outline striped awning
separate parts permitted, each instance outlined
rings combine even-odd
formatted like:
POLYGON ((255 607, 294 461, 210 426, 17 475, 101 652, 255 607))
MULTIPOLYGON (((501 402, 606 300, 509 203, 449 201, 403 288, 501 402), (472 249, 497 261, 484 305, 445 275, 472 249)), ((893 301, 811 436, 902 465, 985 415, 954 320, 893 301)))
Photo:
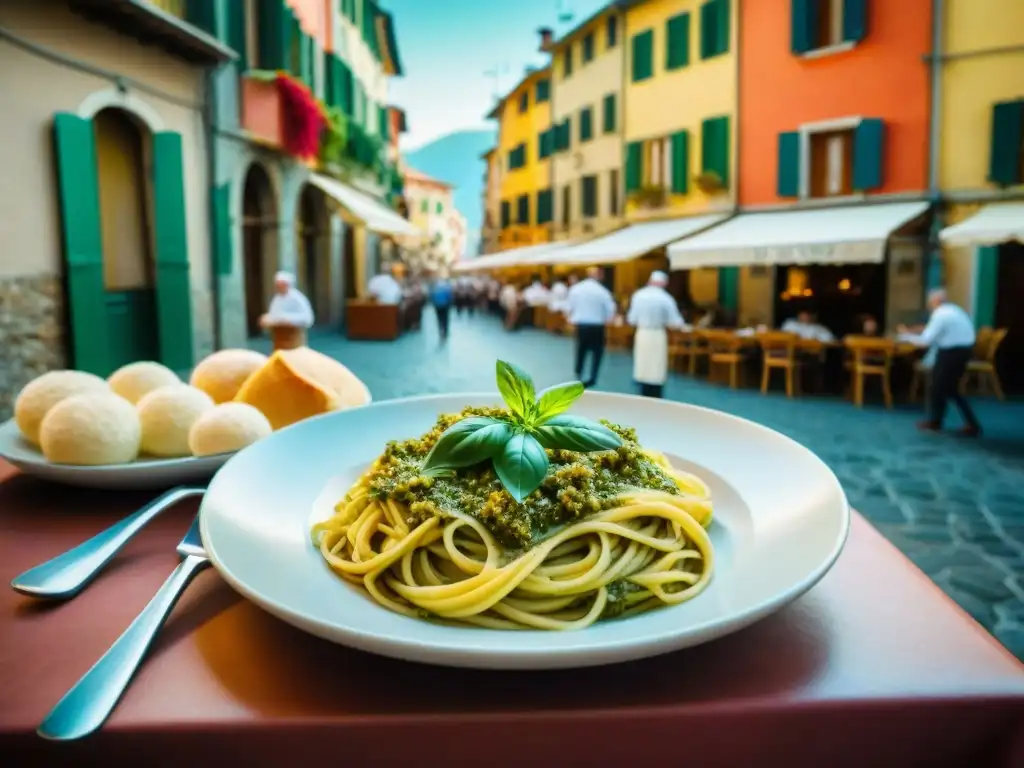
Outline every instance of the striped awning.
POLYGON ((990 246, 1012 241, 1024 242, 1024 201, 985 204, 976 214, 957 224, 944 228, 939 235, 941 242, 945 245, 952 247, 981 246, 990 246))

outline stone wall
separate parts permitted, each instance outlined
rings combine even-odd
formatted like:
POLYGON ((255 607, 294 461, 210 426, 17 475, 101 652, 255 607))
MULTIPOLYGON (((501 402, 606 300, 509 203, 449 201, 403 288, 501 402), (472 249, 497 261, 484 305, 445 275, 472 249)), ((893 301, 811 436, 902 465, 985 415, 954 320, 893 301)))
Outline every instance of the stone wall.
POLYGON ((0 421, 11 417, 15 397, 29 381, 47 371, 64 367, 67 363, 64 312, 64 294, 60 278, 54 274, 0 278, 0 421))

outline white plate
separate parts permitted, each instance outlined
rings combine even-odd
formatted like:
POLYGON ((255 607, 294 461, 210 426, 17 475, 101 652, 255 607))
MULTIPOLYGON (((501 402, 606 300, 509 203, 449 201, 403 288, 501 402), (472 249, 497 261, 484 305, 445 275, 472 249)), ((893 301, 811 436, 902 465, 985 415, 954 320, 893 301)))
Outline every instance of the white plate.
POLYGON ((46 480, 72 486, 111 490, 147 490, 168 488, 177 485, 207 482, 233 454, 221 454, 205 457, 189 457, 169 459, 143 458, 131 463, 118 465, 83 466, 56 464, 47 461, 38 449, 23 438, 13 418, 0 425, 0 456, 27 474, 46 480))
POLYGON ((795 442, 762 426, 716 411, 654 399, 589 392, 573 407, 572 412, 636 427, 642 445, 667 453, 675 465, 700 475, 712 490, 715 516, 709 532, 716 549, 716 570, 708 589, 691 601, 626 619, 602 622, 580 631, 504 631, 446 626, 393 614, 332 573, 310 541, 310 524, 329 516, 331 506, 389 440, 416 437, 430 428, 440 412, 457 412, 467 405, 499 405, 495 395, 448 395, 389 401, 311 419, 276 433, 232 457, 212 481, 201 505, 201 534, 213 565, 236 590, 269 612, 310 633, 347 646, 402 659, 450 666, 504 669, 536 669, 578 667, 626 661, 681 649, 725 635, 761 619, 810 589, 834 563, 846 539, 851 514, 837 477, 814 454, 795 442))

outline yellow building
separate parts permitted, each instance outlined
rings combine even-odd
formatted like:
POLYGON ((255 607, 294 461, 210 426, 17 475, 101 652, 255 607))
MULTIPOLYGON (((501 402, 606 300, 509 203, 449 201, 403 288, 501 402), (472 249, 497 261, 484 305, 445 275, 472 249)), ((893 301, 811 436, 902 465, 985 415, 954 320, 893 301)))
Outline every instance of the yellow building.
MULTIPOLYGON (((943 239, 944 278, 953 300, 970 311, 978 327, 1014 325, 1015 309, 1024 290, 1024 192, 1024 4, 1018 0, 945 0, 944 33, 940 96, 939 180, 947 204, 943 239)), ((1018 337, 1024 328, 1012 328, 1009 338, 1018 337)))
POLYGON ((498 120, 497 163, 501 169, 498 246, 501 250, 549 241, 551 237, 550 227, 553 213, 549 158, 540 153, 541 136, 547 133, 551 125, 550 96, 550 67, 530 71, 495 107, 487 117, 498 120))
POLYGON ((542 39, 542 46, 550 52, 552 64, 552 125, 548 138, 540 140, 543 150, 552 154, 552 186, 554 197, 554 239, 575 239, 603 234, 619 226, 623 216, 622 163, 622 91, 624 51, 621 31, 622 19, 616 3, 608 5, 551 44, 542 39))

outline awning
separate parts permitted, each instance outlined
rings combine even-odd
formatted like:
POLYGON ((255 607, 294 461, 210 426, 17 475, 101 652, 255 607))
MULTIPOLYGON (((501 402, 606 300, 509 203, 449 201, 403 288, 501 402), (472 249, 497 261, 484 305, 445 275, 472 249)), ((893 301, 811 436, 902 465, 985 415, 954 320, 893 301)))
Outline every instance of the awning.
POLYGON ((667 248, 672 269, 750 265, 801 264, 881 263, 884 259, 886 243, 892 232, 924 213, 930 207, 926 201, 858 205, 846 207, 806 209, 741 214, 707 231, 672 244, 667 248))
POLYGON ((715 214, 633 224, 609 234, 551 254, 552 262, 560 265, 607 264, 629 261, 675 241, 706 229, 726 219, 727 214, 715 214))
POLYGON ((394 211, 372 198, 333 178, 318 174, 311 174, 309 179, 312 184, 320 189, 366 226, 370 230, 381 234, 405 236, 420 236, 424 233, 394 211))
MULTIPOLYGON (((511 249, 458 262, 452 267, 456 271, 471 271, 498 268, 504 268, 535 265, 539 266, 548 262, 541 260, 547 255, 562 251, 575 244, 576 241, 556 241, 511 249)), ((550 263, 561 263, 559 260, 550 263)))
POLYGON ((990 246, 1015 240, 1024 244, 1024 201, 986 204, 978 213, 959 223, 943 229, 939 236, 943 244, 953 247, 974 246, 990 246))

